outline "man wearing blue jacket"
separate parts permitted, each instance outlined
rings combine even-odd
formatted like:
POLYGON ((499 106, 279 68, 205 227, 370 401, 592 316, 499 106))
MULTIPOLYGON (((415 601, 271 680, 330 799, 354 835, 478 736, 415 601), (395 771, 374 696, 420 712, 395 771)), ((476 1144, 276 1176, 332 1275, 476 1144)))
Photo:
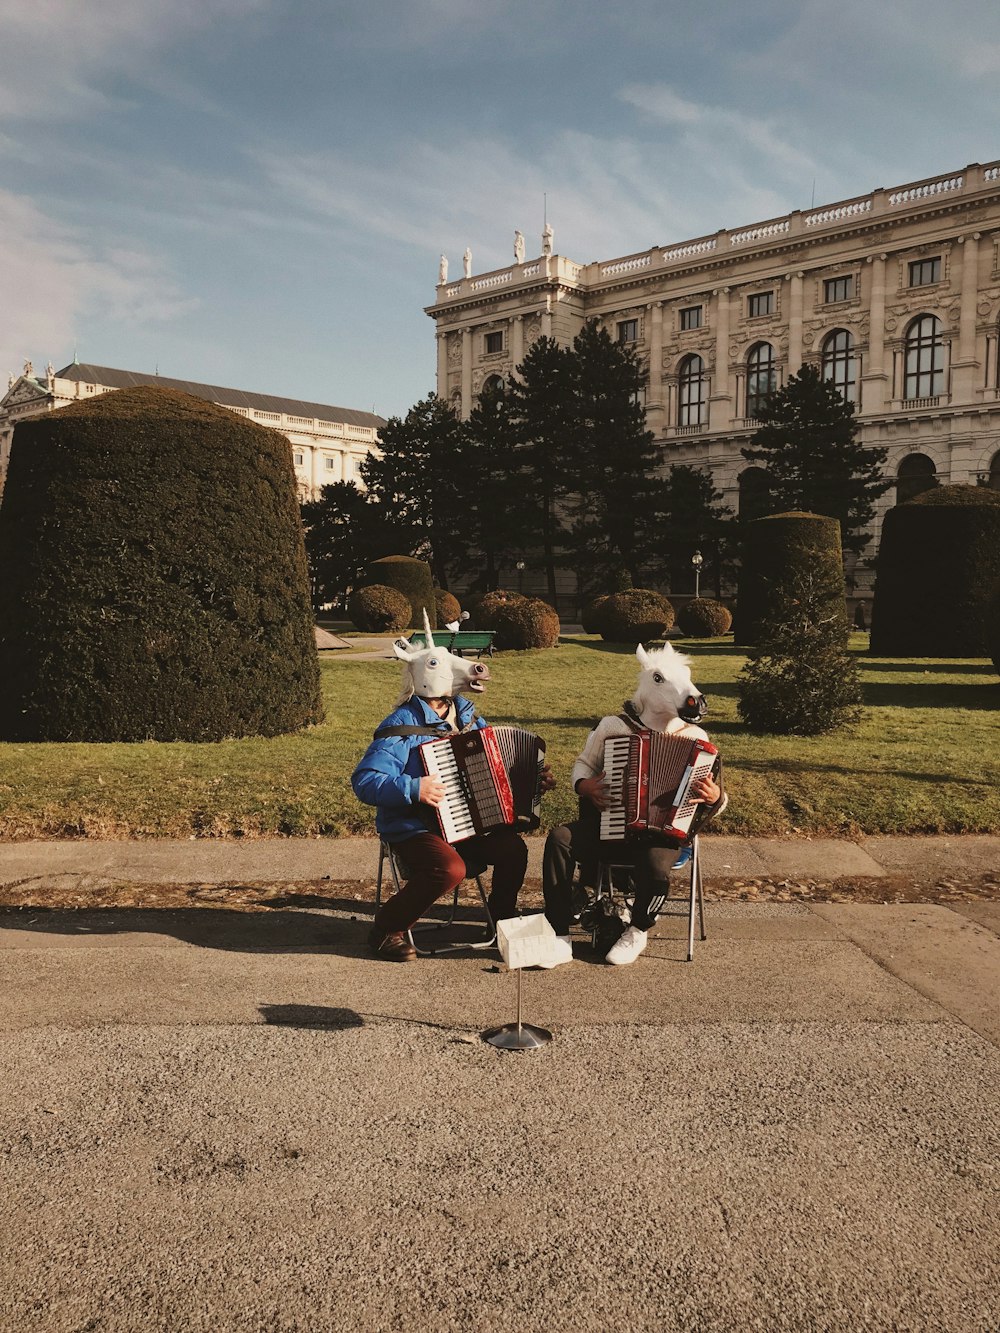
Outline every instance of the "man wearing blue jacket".
POLYGON ((435 737, 485 726, 470 700, 457 693, 457 687, 480 692, 488 670, 435 647, 428 627, 426 649, 397 642, 394 652, 406 663, 401 697, 396 709, 385 718, 351 777, 353 790, 359 799, 376 807, 376 829, 396 855, 406 879, 402 889, 380 905, 369 939, 370 948, 382 959, 407 963, 416 957, 407 932, 437 898, 453 891, 473 866, 494 866, 488 906, 494 920, 514 916, 527 862, 527 848, 521 836, 507 829, 465 840, 454 846, 442 839, 434 812, 446 792, 439 779, 423 773, 417 747, 435 737))

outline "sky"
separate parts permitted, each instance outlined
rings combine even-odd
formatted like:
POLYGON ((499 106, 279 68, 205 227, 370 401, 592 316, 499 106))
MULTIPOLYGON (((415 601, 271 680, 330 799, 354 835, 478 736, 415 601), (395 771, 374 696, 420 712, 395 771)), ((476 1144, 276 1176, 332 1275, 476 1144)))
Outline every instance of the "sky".
POLYGON ((0 0, 0 374, 78 360, 396 415, 435 388, 434 324, 422 311, 433 302, 442 251, 455 278, 468 245, 476 274, 510 264, 514 229, 524 232, 528 259, 540 254, 544 208, 555 233, 554 250, 584 264, 675 242, 1000 158, 1000 7, 995 0, 838 0, 706 0, 700 7, 671 0, 124 0, 0 0))

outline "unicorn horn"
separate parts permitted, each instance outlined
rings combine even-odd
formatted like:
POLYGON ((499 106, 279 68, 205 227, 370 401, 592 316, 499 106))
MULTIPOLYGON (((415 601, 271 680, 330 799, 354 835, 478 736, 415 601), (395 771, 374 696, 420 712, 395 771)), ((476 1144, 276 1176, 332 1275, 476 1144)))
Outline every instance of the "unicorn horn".
POLYGON ((430 626, 429 617, 426 608, 423 608, 423 614, 426 645, 428 649, 434 649, 433 633, 430 626))

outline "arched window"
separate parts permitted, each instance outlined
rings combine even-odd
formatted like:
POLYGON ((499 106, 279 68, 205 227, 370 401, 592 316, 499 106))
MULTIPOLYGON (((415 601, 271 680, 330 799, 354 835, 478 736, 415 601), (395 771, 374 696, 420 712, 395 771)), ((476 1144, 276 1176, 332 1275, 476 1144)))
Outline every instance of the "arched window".
POLYGON ((707 381, 703 359, 697 355, 690 355, 684 359, 680 367, 679 382, 678 426, 682 427, 703 425, 707 419, 707 381))
POLYGON ((738 516, 742 519, 752 519, 762 517, 770 512, 770 489, 766 471, 759 467, 751 467, 744 470, 738 478, 739 493, 738 504, 738 516))
POLYGON ((896 504, 902 503, 925 491, 938 485, 934 461, 925 454, 915 453, 903 458, 897 471, 896 492, 896 504))
POLYGON ((992 458, 986 483, 989 488, 1000 491, 1000 450, 992 458))
POLYGON ((482 393, 504 393, 506 386, 503 377, 499 375, 492 375, 487 377, 482 387, 482 393))
POLYGON ((747 360, 747 379, 745 416, 751 418, 756 417, 776 387, 776 373, 773 347, 768 343, 758 343, 750 350, 747 360))
POLYGON ((462 395, 460 390, 455 390, 450 398, 452 410, 457 418, 461 420, 462 414, 462 395))
POLYGON ((847 330, 839 329, 830 333, 822 344, 822 378, 831 383, 841 394, 847 402, 857 402, 857 360, 854 353, 854 339, 847 330))
POLYGON ((932 315, 922 315, 912 322, 906 334, 905 347, 905 365, 904 400, 910 400, 939 396, 944 390, 944 349, 940 321, 932 315))

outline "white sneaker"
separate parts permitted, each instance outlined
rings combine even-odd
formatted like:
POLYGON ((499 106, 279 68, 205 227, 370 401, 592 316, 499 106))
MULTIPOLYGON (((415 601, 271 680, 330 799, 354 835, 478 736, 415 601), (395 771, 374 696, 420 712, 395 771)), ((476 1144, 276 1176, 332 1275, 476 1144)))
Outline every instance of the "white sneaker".
POLYGON ((552 945, 551 961, 539 965, 540 968, 548 969, 574 960, 570 935, 565 936, 557 936, 552 945))
POLYGON ((632 963, 645 950, 648 939, 648 933, 630 925, 618 939, 606 956, 605 962, 614 965, 626 965, 632 963))

